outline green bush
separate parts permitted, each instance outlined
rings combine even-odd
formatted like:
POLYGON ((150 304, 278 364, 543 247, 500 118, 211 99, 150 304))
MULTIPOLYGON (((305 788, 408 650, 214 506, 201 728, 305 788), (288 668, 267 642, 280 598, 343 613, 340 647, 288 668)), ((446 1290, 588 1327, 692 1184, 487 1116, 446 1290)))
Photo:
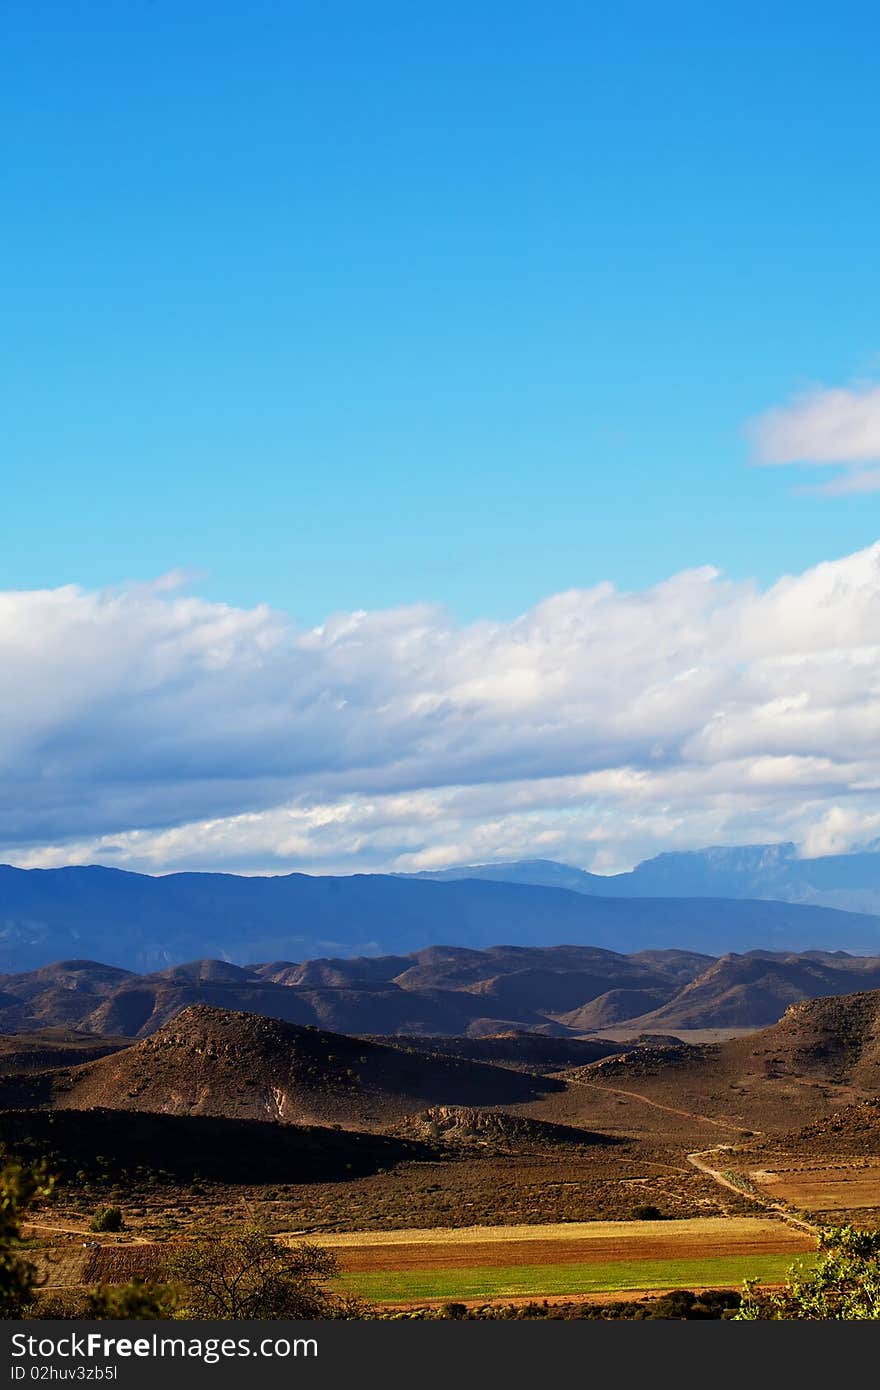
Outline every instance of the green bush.
POLYGON ((121 1209, 117 1206, 110 1206, 98 1209, 89 1224, 89 1229, 94 1232, 117 1232, 123 1230, 125 1225, 121 1209))
POLYGON ((808 1270, 797 1264, 792 1266, 785 1285, 781 1290, 764 1290, 754 1281, 747 1281, 740 1309, 735 1315, 735 1320, 880 1320, 880 1232, 860 1230, 846 1226, 838 1228, 822 1228, 819 1239, 820 1256, 815 1266, 808 1270))

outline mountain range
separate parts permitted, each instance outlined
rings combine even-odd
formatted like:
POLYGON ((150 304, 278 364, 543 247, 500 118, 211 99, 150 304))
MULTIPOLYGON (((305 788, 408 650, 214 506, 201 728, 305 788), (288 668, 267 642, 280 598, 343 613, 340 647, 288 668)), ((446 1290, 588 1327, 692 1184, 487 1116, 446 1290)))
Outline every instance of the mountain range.
POLYGON ((410 953, 438 943, 484 948, 501 943, 530 946, 564 943, 595 946, 623 953, 674 947, 711 955, 762 949, 787 952, 834 947, 869 954, 880 951, 880 917, 820 905, 733 896, 730 875, 715 875, 730 896, 695 895, 706 886, 694 870, 688 895, 672 896, 672 888, 687 879, 655 868, 645 882, 639 872, 607 879, 540 862, 537 871, 532 864, 467 869, 438 881, 374 873, 341 877, 294 874, 270 877, 188 872, 157 877, 98 866, 37 870, 0 866, 0 970, 19 972, 68 957, 96 959, 121 968, 148 971, 207 956, 241 964, 278 958, 297 961, 326 956, 373 956, 410 953), (540 872, 557 879, 574 875, 579 887, 501 879, 501 873, 524 875, 540 872), (644 896, 655 881, 663 888, 656 896, 644 896))
MULTIPOLYGON (((435 947, 407 956, 314 960, 298 964, 279 961, 244 968, 219 960, 202 960, 142 975, 84 960, 64 961, 19 974, 0 976, 0 1034, 24 1034, 55 1027, 111 1038, 148 1037, 188 1008, 205 1006, 248 1013, 297 1025, 365 1036, 453 1037, 468 1040, 467 1056, 497 1061, 509 1046, 504 1037, 516 1034, 515 1055, 522 1056, 522 1034, 530 1034, 532 1057, 555 1058, 560 1066, 595 1060, 620 1049, 600 1037, 602 1030, 626 1028, 628 1036, 667 1034, 688 1030, 755 1028, 775 1023, 790 1005, 809 998, 837 996, 880 988, 880 956, 857 957, 841 952, 727 954, 719 958, 683 951, 648 951, 627 955, 591 947, 522 948, 508 946, 479 951, 458 947, 435 947)), ((54 1048, 71 1045, 64 1037, 46 1040, 54 1048)))
POLYGON ((880 852, 875 850, 809 858, 799 858, 796 846, 790 842, 729 847, 719 846, 689 851, 666 852, 642 862, 629 872, 604 876, 553 861, 539 859, 458 867, 413 875, 421 879, 440 880, 471 878, 559 887, 586 894, 610 897, 712 897, 763 899, 818 905, 871 914, 880 913, 880 852))

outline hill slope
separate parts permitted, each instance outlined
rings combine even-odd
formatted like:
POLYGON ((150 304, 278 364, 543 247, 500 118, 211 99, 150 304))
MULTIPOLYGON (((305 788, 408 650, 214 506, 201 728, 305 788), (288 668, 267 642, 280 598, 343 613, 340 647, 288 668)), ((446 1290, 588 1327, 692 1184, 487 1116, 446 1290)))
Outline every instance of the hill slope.
POLYGON ((212 1115, 245 1120, 280 1120, 302 1124, 341 1123, 350 1128, 378 1128, 431 1105, 494 1106, 531 1101, 547 1092, 562 1089, 562 1083, 463 1059, 392 1047, 257 1016, 200 1005, 188 1008, 151 1037, 114 1054, 58 1074, 50 1103, 54 1108, 132 1110, 182 1115, 212 1115))
POLYGON ((635 1028, 648 1030, 735 1027, 764 1027, 777 1021, 790 1004, 807 999, 848 994, 858 990, 880 988, 880 957, 861 958, 829 953, 780 956, 760 951, 743 955, 726 955, 715 962, 660 1007, 628 1019, 635 1028))
POLYGON ((630 1103, 654 1107, 641 1113, 643 1118, 697 1136, 705 1143, 710 1132, 703 1117, 711 1117, 715 1129, 714 1142, 735 1140, 747 1133, 780 1134, 876 1096, 880 1082, 880 991, 875 990, 828 998, 804 1000, 791 1005, 781 1019, 768 1028, 719 1044, 697 1047, 637 1046, 564 1074, 577 1085, 587 1083, 594 1096, 604 1100, 606 1116, 623 1095, 630 1103))

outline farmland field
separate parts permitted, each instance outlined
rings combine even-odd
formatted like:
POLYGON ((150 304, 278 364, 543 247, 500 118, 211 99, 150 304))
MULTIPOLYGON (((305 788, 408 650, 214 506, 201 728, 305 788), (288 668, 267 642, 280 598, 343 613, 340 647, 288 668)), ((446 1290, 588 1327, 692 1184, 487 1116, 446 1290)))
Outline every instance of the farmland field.
POLYGON ((516 1226, 340 1234, 322 1238, 340 1259, 342 1286, 377 1303, 419 1300, 551 1295, 681 1287, 739 1286, 746 1277, 778 1283, 798 1257, 811 1258, 813 1243, 808 1236, 772 1219, 743 1217, 727 1219, 569 1223, 546 1226, 516 1226))
POLYGON ((873 1158, 841 1158, 750 1172, 751 1179, 761 1191, 794 1207, 805 1208, 818 1213, 830 1213, 874 1208, 880 1205, 880 1160, 873 1158))
MULTIPOLYGON (((347 1275, 339 1284, 376 1304, 426 1300, 493 1299, 520 1296, 542 1297, 567 1294, 709 1287, 739 1288, 746 1278, 755 1278, 770 1284, 782 1282, 796 1255, 733 1256, 686 1260, 652 1260, 614 1261, 592 1264, 550 1264, 394 1272, 347 1275)), ((811 1262, 814 1255, 799 1257, 811 1262)))

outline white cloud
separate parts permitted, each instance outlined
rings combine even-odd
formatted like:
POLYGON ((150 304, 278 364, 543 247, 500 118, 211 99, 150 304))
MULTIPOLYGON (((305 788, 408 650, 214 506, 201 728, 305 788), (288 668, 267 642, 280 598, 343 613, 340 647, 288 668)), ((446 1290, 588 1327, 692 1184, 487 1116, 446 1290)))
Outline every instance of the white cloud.
POLYGON ((764 465, 785 465, 797 463, 816 466, 845 465, 845 471, 810 491, 832 495, 864 494, 880 490, 880 470, 869 466, 880 463, 880 384, 863 382, 848 388, 815 388, 797 396, 788 404, 771 409, 752 422, 749 428, 757 463, 764 465))
POLYGON ((165 583, 97 593, 74 588, 0 594, 0 857, 27 865, 101 861, 156 871, 185 867, 222 867, 250 871, 416 868, 469 860, 541 855, 611 869, 668 847, 775 839, 851 845, 874 833, 880 808, 880 543, 868 550, 782 578, 767 589, 732 583, 712 568, 686 572, 643 592, 620 592, 610 584, 554 595, 514 621, 458 625, 434 606, 334 615, 318 628, 302 629, 269 608, 237 609, 180 593, 165 583))
POLYGON ((860 468, 845 472, 818 486, 803 489, 801 490, 830 496, 862 495, 880 491, 880 469, 872 468, 860 468))

